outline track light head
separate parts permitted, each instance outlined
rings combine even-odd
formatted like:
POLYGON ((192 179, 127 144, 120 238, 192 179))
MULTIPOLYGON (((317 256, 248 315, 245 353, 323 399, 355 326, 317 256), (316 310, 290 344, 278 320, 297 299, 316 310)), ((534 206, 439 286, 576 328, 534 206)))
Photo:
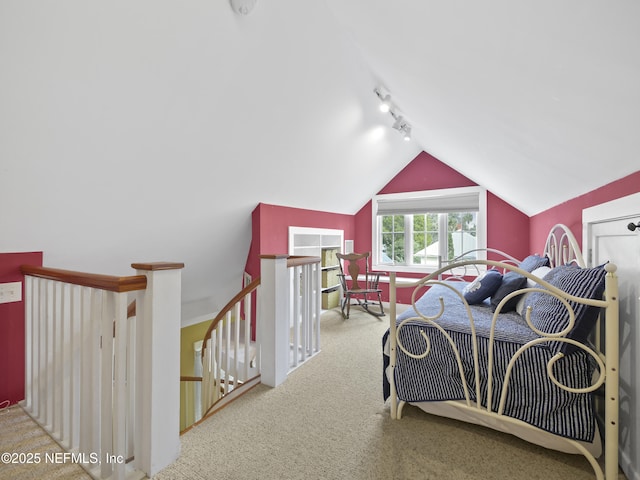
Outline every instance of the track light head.
POLYGON ((408 124, 406 124, 404 130, 403 128, 403 133, 404 133, 403 137, 405 141, 410 141, 411 139, 411 126, 408 124))
POLYGON ((383 93, 383 91, 379 88, 375 88, 374 92, 377 96, 381 102, 380 106, 379 107, 382 112, 386 113, 390 111, 391 107, 391 98, 389 93, 383 93))
POLYGON ((395 121, 391 128, 393 128, 399 131, 402 131, 405 127, 407 123, 402 116, 396 116, 393 112, 392 114, 394 117, 395 121))
POLYGON ((374 92, 381 102, 380 109, 383 112, 390 113, 394 120, 393 129, 397 130, 402 134, 405 141, 409 141, 411 138, 411 126, 393 107, 389 93, 385 93, 379 88, 375 88, 374 92))
POLYGON ((387 94, 387 95, 382 98, 382 102, 379 107, 381 112, 385 113, 389 112, 391 108, 391 100, 390 95, 387 94))
POLYGON ((257 0, 230 0, 231 6, 235 13, 242 15, 248 15, 252 11, 256 4, 257 0))

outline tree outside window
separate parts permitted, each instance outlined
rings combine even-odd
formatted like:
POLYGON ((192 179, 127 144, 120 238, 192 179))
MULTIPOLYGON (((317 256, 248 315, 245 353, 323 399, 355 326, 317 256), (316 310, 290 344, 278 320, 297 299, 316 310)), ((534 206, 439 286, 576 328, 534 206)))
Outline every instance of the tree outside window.
MULTIPOLYGON (((410 215, 381 215, 381 247, 380 258, 383 264, 398 265, 415 265, 438 266, 440 256, 444 260, 451 260, 477 247, 477 212, 457 212, 441 213, 430 212, 410 215)), ((475 253, 464 258, 476 258, 475 253)))

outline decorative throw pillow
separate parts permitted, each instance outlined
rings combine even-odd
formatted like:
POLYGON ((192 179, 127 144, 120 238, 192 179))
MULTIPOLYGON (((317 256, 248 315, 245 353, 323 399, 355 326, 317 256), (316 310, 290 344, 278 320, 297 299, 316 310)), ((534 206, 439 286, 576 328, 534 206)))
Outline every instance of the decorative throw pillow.
POLYGON ((548 257, 542 257, 536 254, 532 254, 525 258, 518 266, 520 268, 529 272, 533 272, 537 268, 550 265, 550 261, 548 257))
MULTIPOLYGON (((583 268, 573 265, 562 265, 553 269, 544 277, 545 281, 571 295, 584 298, 595 299, 601 299, 603 294, 606 272, 602 266, 591 268, 583 268)), ((561 331, 567 327, 569 320, 569 313, 560 300, 553 296, 543 293, 536 292, 531 295, 527 302, 532 307, 531 320, 534 326, 543 332, 554 333, 561 331)), ((568 301, 575 314, 574 326, 566 336, 579 342, 584 342, 595 325, 599 312, 599 308, 575 302, 568 301)), ((552 349, 565 353, 575 350, 575 346, 559 341, 552 349)))
MULTIPOLYGON (((517 313, 524 317, 526 311, 526 306, 530 304, 530 297, 534 292, 529 292, 519 297, 516 308, 517 313)), ((532 275, 540 279, 544 279, 544 278, 549 271, 551 271, 551 267, 547 266, 543 266, 537 268, 531 272, 532 275)), ((526 288, 539 288, 542 286, 535 281, 527 277, 526 288)))
POLYGON ((464 288, 462 293, 466 301, 470 304, 477 304, 482 302, 496 292, 502 283, 502 275, 497 269, 491 269, 482 274, 464 288))
MULTIPOLYGON (((508 271, 503 277, 501 285, 491 298, 491 303, 492 311, 496 311, 498 304, 508 295, 525 287, 527 278, 524 276, 514 271, 508 271)), ((519 297, 520 296, 514 296, 505 303, 500 311, 502 313, 515 310, 519 297)))

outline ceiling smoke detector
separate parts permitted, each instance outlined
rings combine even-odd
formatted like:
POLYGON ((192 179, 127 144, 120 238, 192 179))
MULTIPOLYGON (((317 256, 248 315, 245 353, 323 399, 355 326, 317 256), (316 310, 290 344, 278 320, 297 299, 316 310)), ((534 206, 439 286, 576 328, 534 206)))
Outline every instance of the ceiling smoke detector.
POLYGON ((244 15, 248 15, 252 11, 256 4, 257 0, 230 0, 231 7, 237 14, 244 15))

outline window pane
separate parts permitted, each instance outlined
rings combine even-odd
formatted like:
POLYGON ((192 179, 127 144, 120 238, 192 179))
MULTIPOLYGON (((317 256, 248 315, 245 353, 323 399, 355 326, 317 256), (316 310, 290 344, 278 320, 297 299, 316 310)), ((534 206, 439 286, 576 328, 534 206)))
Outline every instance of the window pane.
POLYGON ((423 264, 433 266, 438 266, 439 250, 439 237, 437 229, 436 231, 430 231, 428 235, 423 262, 423 264))
POLYGON ((412 265, 437 265, 438 253, 438 213, 423 213, 421 214, 414 214, 412 220, 413 234, 412 253, 410 259, 412 265))
POLYGON ((413 242, 413 255, 412 264, 421 264, 421 257, 414 252, 420 252, 425 248, 426 244, 426 236, 424 232, 416 233, 414 229, 413 242))
MULTIPOLYGON (((476 212, 436 213, 430 212, 422 214, 413 214, 411 224, 413 229, 412 242, 412 250, 409 260, 411 265, 422 265, 437 267, 441 250, 440 242, 445 242, 443 253, 445 259, 452 259, 467 251, 477 248, 476 233, 476 212), (439 220, 441 216, 447 227, 446 232, 439 232, 439 220)), ((477 258, 475 253, 464 258, 477 258)))
MULTIPOLYGON (((378 219, 374 224, 374 240, 377 250, 374 261, 389 265, 391 270, 402 271, 402 266, 413 267, 427 267, 424 272, 439 264, 440 259, 445 261, 470 250, 485 246, 486 238, 486 192, 480 188, 464 187, 459 189, 446 189, 439 191, 412 192, 405 194, 379 195, 374 200, 378 219), (477 228, 478 221, 483 223, 477 228)), ((472 258, 484 258, 484 253, 472 253, 472 258)))
MULTIPOLYGON (((448 258, 450 259, 458 257, 464 253, 477 248, 477 216, 476 212, 457 212, 448 214, 448 258)), ((469 255, 465 255, 464 259, 473 259, 477 258, 477 251, 469 255)))
POLYGON ((405 260, 405 235, 404 233, 405 227, 404 223, 405 219, 404 215, 384 215, 382 218, 381 250, 379 256, 381 263, 390 264, 404 264, 405 260))
POLYGON ((392 257, 393 255, 393 233, 382 233, 382 243, 381 247, 382 251, 380 253, 380 262, 387 264, 393 263, 392 257))
POLYGON ((393 216, 385 215, 386 216, 382 216, 382 232, 392 232, 393 230, 393 216))
POLYGON ((395 232, 403 232, 404 230, 404 215, 394 215, 393 218, 393 228, 395 232))
POLYGON ((405 247, 404 242, 405 236, 402 232, 398 234, 395 234, 394 250, 393 255, 393 259, 395 263, 405 263, 405 247))

